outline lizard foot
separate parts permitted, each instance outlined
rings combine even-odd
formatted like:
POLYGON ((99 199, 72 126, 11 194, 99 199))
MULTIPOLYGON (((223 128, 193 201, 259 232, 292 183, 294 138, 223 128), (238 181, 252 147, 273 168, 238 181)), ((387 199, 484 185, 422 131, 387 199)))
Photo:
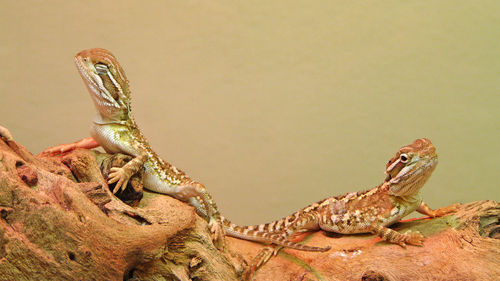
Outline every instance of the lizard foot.
POLYGON ((131 176, 132 176, 131 172, 123 168, 116 167, 112 167, 111 169, 110 167, 110 173, 108 176, 108 184, 111 184, 116 182, 116 184, 113 190, 113 194, 117 193, 119 190, 124 191, 126 187, 131 176))
POLYGON ((414 232, 410 230, 404 234, 404 238, 401 242, 397 243, 404 248, 406 248, 406 244, 418 246, 423 246, 423 241, 424 243, 425 238, 420 232, 416 231, 414 232))
POLYGON ((219 220, 211 218, 208 224, 209 229, 211 234, 211 237, 214 244, 219 250, 223 251, 225 247, 225 231, 222 223, 220 219, 219 220))
POLYGON ((458 207, 461 204, 456 203, 449 206, 440 208, 436 210, 433 210, 432 214, 429 216, 434 217, 439 217, 447 215, 456 211, 457 211, 458 207))

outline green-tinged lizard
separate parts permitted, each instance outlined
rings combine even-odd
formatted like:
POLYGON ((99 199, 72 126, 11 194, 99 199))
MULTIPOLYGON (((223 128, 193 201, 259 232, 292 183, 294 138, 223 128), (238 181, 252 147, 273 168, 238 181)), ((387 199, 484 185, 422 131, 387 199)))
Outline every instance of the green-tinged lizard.
POLYGON ((70 144, 61 145, 44 150, 41 154, 44 155, 65 152, 77 148, 93 148, 100 145, 107 153, 122 153, 136 157, 121 168, 112 168, 108 183, 116 183, 113 193, 125 189, 131 176, 137 172, 141 167, 145 167, 144 180, 144 187, 156 192, 170 195, 193 205, 201 215, 208 218, 212 238, 220 250, 224 245, 224 231, 219 212, 215 203, 203 185, 189 177, 182 171, 160 158, 151 148, 148 142, 142 134, 132 116, 128 81, 122 68, 114 56, 105 49, 96 48, 82 51, 75 56, 75 63, 94 103, 97 113, 92 124, 90 133, 92 137, 70 144))

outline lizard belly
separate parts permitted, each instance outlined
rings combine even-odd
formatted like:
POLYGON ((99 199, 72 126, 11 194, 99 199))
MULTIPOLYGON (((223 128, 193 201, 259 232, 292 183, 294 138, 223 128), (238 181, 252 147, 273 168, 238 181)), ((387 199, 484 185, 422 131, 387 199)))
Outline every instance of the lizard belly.
POLYGON ((144 164, 145 171, 144 176, 144 187, 149 190, 160 193, 169 195, 181 200, 184 200, 183 196, 185 191, 184 187, 187 185, 183 185, 182 182, 177 179, 173 178, 166 173, 165 169, 161 169, 158 167, 158 163, 149 159, 144 164))
POLYGON ((146 170, 144 176, 144 187, 149 190, 164 194, 169 194, 167 195, 175 196, 178 191, 178 189, 179 185, 171 184, 167 181, 163 179, 158 175, 157 175, 146 166, 146 170))

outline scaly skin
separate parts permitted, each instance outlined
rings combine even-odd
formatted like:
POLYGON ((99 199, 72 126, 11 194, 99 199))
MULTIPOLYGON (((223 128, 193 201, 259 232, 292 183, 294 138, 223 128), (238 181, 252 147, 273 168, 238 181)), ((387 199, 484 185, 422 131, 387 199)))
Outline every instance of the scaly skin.
POLYGON ((131 176, 144 166, 144 185, 147 189, 172 196, 178 199, 191 203, 203 217, 208 218, 210 228, 214 242, 220 250, 224 248, 224 231, 219 212, 216 205, 203 185, 193 180, 182 171, 160 158, 151 148, 147 140, 142 134, 133 118, 131 109, 129 84, 124 72, 117 60, 110 52, 104 49, 96 48, 82 51, 75 56, 75 63, 94 103, 97 113, 91 128, 91 138, 84 139, 72 144, 61 145, 44 150, 41 154, 53 154, 69 151, 79 147, 90 148, 101 146, 109 153, 123 153, 136 157, 121 168, 112 168, 109 176, 108 183, 117 183, 112 193, 125 189, 131 176))
MULTIPOLYGON (((329 247, 324 248, 314 247, 293 243, 289 239, 294 235, 309 231, 320 230, 345 234, 363 233, 370 232, 376 234, 384 240, 404 247, 408 244, 413 245, 423 245, 424 237, 417 232, 403 234, 387 227, 414 211, 433 217, 445 215, 455 210, 457 205, 451 206, 437 210, 430 209, 421 199, 419 192, 437 165, 437 156, 435 149, 430 140, 424 138, 415 140, 412 144, 402 147, 389 161, 386 166, 386 179, 382 184, 372 189, 362 192, 355 192, 336 197, 330 197, 306 207, 285 218, 270 223, 251 226, 236 226, 223 218, 224 226, 228 235, 244 239, 274 244, 299 250, 316 251, 328 251, 329 247)), ((258 266, 266 261, 260 260, 258 266)), ((266 256, 266 260, 271 256, 266 256)))

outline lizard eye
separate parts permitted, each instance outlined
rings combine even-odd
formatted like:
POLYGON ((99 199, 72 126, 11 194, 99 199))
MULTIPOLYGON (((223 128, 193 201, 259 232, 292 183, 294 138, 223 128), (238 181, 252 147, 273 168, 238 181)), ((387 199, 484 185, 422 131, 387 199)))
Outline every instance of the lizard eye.
POLYGON ((94 66, 98 74, 105 74, 109 71, 107 66, 104 64, 100 63, 96 63, 94 66))
POLYGON ((409 158, 407 154, 401 154, 400 157, 400 161, 403 163, 407 163, 409 158))

